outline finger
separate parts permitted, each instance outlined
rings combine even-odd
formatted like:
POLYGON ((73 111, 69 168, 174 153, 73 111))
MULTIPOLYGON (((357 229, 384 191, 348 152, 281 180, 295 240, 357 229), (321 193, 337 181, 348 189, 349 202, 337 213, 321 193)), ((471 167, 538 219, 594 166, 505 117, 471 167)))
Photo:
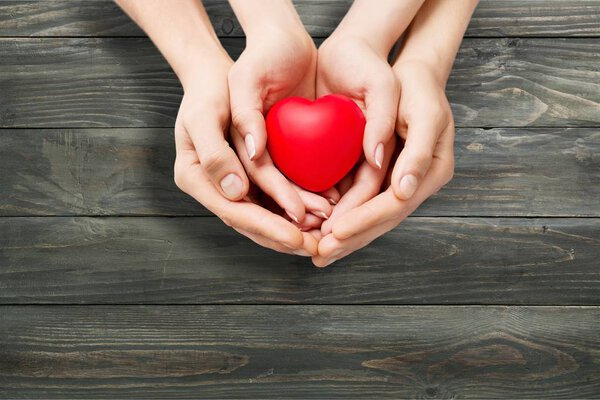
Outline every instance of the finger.
POLYGON ((326 198, 331 205, 336 205, 339 200, 340 200, 341 196, 338 190, 334 187, 331 188, 326 190, 326 191, 319 193, 322 197, 326 198))
POLYGON ((179 177, 178 184, 182 190, 193 197, 224 221, 227 225, 259 235, 281 244, 291 249, 298 249, 303 243, 302 233, 292 224, 284 218, 269 211, 251 202, 241 201, 234 202, 226 199, 221 194, 212 184, 210 180, 200 165, 194 162, 193 158, 189 157, 190 152, 177 155, 176 164, 176 169, 181 171, 176 173, 179 177))
POLYGON ((233 227, 237 232, 245 236, 254 242, 266 248, 268 248, 278 252, 288 254, 292 254, 305 255, 305 252, 301 249, 297 250, 293 250, 286 247, 281 244, 276 242, 272 240, 256 234, 250 232, 240 228, 233 227))
POLYGON ((324 267, 329 265, 370 244, 374 240, 395 227, 397 225, 392 221, 388 221, 387 223, 373 227, 369 230, 341 241, 331 234, 324 237, 319 241, 318 255, 312 257, 313 265, 320 267, 324 267))
POLYGON ((301 248, 297 249, 290 249, 277 242, 274 241, 263 236, 246 231, 240 228, 233 228, 238 232, 247 237, 256 243, 262 246, 282 253, 291 254, 307 257, 314 256, 317 252, 318 243, 312 235, 308 234, 303 234, 303 238, 304 242, 301 248))
POLYGON ((357 169, 353 169, 353 170, 341 179, 336 186, 336 188, 342 197, 344 196, 346 192, 350 189, 353 183, 355 174, 357 169))
POLYGON ((201 167, 215 187, 228 199, 234 201, 242 199, 247 193, 249 186, 248 178, 235 152, 229 145, 225 138, 222 127, 217 123, 208 123, 199 118, 198 121, 192 121, 186 126, 181 126, 176 129, 183 129, 186 134, 190 137, 198 156, 201 167))
POLYGON ((433 119, 427 115, 417 114, 407 126, 406 139, 402 150, 396 162, 392 175, 392 186, 395 194, 402 200, 408 200, 415 192, 430 168, 433 159, 433 155, 440 135, 447 128, 448 122, 444 127, 439 120, 433 119))
POLYGON ((251 179, 287 213, 294 222, 301 223, 305 216, 305 206, 300 196, 290 183, 274 165, 267 151, 259 158, 252 162, 244 151, 244 143, 242 137, 236 129, 232 129, 232 138, 241 161, 251 179))
POLYGON ((303 248, 309 255, 313 256, 317 255, 318 249, 318 241, 315 237, 315 236, 308 232, 304 232, 302 233, 304 242, 303 243, 303 248))
POLYGON ((320 229, 314 229, 307 232, 307 233, 311 234, 315 239, 317 242, 317 243, 321 240, 323 236, 321 233, 320 229))
POLYGON ((299 195, 304 204, 305 208, 315 215, 323 219, 328 219, 332 211, 333 207, 325 198, 320 195, 305 190, 293 183, 290 184, 292 185, 299 195))
POLYGON ((369 88, 365 97, 366 115, 366 122, 363 142, 363 146, 365 157, 371 166, 379 169, 383 169, 383 161, 385 154, 385 143, 393 136, 397 113, 400 93, 399 90, 399 85, 391 69, 388 67, 389 71, 383 71, 378 76, 378 82, 374 84, 369 88))
POLYGON ((306 214, 306 215, 303 221, 299 224, 295 224, 301 231, 305 232, 309 231, 313 229, 320 228, 323 222, 323 219, 314 215, 315 214, 306 214))
POLYGON ((407 200, 399 200, 391 188, 360 206, 349 211, 338 219, 332 227, 332 231, 335 237, 342 240, 370 229, 387 221, 394 221, 398 224, 409 215, 424 201, 436 192, 451 179, 453 167, 452 134, 445 135, 440 143, 440 150, 436 152, 433 162, 427 174, 413 196, 407 200))
POLYGON ((238 65, 234 64, 229 73, 229 84, 232 123, 238 131, 244 142, 244 149, 250 161, 256 160, 262 156, 266 147, 267 137, 265 121, 263 113, 263 104, 262 91, 257 81, 249 71, 239 69, 238 65))
POLYGON ((373 168, 370 164, 363 162, 358 169, 354 178, 353 184, 340 200, 338 204, 334 207, 333 211, 328 220, 323 223, 321 230, 324 235, 331 233, 331 228, 337 219, 353 208, 357 207, 369 200, 379 193, 389 165, 395 144, 396 140, 393 135, 385 145, 387 151, 383 161, 382 169, 373 168))

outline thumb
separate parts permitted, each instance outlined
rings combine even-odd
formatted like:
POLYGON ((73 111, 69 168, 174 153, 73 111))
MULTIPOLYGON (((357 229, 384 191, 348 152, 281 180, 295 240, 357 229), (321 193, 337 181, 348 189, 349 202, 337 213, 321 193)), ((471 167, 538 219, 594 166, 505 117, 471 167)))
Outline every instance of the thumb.
POLYGON ((419 123, 409 124, 407 135, 403 148, 395 164, 391 180, 394 193, 401 200, 407 200, 412 197, 428 171, 431 165, 436 144, 440 133, 438 127, 431 123, 427 122, 427 118, 419 118, 419 123))
POLYGON ((399 100, 399 87, 394 75, 390 72, 390 79, 383 79, 375 86, 369 90, 365 98, 366 116, 366 122, 363 143, 365 158, 370 165, 381 170, 384 157, 384 146, 394 134, 394 130, 399 100))
POLYGON ((219 190, 223 196, 230 200, 235 201, 240 200, 245 197, 249 189, 249 181, 241 163, 233 149, 229 145, 225 138, 224 134, 219 126, 210 127, 210 124, 199 124, 186 129, 194 145, 200 161, 200 165, 214 185, 219 190))
POLYGON ((261 97, 261 89, 247 74, 240 72, 232 67, 229 76, 229 84, 232 122, 236 129, 244 139, 247 154, 250 160, 254 160, 261 157, 265 150, 267 139, 265 121, 263 113, 263 101, 261 97))

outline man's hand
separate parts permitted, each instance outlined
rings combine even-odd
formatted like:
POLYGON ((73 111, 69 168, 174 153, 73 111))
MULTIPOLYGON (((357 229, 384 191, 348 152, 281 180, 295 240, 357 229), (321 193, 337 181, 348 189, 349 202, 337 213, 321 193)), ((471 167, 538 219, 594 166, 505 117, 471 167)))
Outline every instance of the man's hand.
POLYGON ((321 238, 318 249, 319 255, 312 258, 316 266, 325 266, 365 246, 378 237, 395 227, 418 207, 421 203, 434 194, 450 180, 453 174, 454 162, 453 144, 454 140, 454 124, 451 110, 444 91, 444 83, 440 82, 433 69, 426 64, 416 62, 396 63, 394 69, 402 94, 397 111, 398 115, 396 128, 404 145, 395 163, 389 184, 386 190, 372 199, 340 216, 332 225, 332 232, 321 238))

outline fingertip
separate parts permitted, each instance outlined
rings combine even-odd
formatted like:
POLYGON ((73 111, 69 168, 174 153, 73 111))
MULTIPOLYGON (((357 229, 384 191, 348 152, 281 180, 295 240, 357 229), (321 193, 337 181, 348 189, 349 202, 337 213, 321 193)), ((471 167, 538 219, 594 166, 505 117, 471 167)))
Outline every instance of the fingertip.
POLYGON ((252 160, 258 159, 264 155, 266 150, 267 140, 266 127, 265 129, 264 124, 260 128, 256 128, 252 133, 253 138, 255 146, 255 154, 252 160))
POLYGON ((323 236, 325 236, 331 233, 332 233, 332 226, 333 224, 331 220, 327 220, 323 222, 323 223, 320 231, 323 236))
POLYGON ((291 249, 299 249, 303 246, 304 240, 303 233, 298 229, 292 225, 290 229, 285 230, 279 240, 283 245, 291 249))
POLYGON ((238 201, 242 199, 246 196, 248 189, 248 184, 244 185, 243 180, 237 174, 233 173, 229 173, 220 181, 220 185, 222 192, 226 198, 232 201, 238 201))
POLYGON ((375 164, 378 169, 382 169, 384 157, 384 147, 383 143, 378 143, 375 149, 374 154, 374 160, 375 164))
POLYGON ((331 230, 331 234, 338 240, 343 240, 347 239, 355 233, 352 229, 352 223, 346 218, 343 216, 336 221, 336 223, 332 225, 331 230))
POLYGON ((247 154, 250 161, 254 160, 256 156, 256 145, 255 140, 252 134, 250 133, 249 133, 245 135, 244 141, 245 145, 247 154))
POLYGON ((318 254, 318 243, 316 239, 312 234, 307 232, 302 232, 303 238, 303 248, 312 256, 314 256, 318 254))
POLYGON ((312 235, 315 239, 317 243, 317 252, 318 250, 318 243, 322 238, 323 236, 320 230, 318 229, 313 229, 307 232, 312 235))
MULTIPOLYGON (((376 169, 381 169, 380 164, 377 159, 376 156, 376 151, 377 145, 373 145, 369 143, 365 140, 365 142, 363 146, 363 150, 365 158, 365 159, 370 166, 376 169)), ((384 160, 381 160, 381 165, 383 161, 384 160)))
POLYGON ((401 200, 409 200, 413 196, 416 191, 418 187, 419 181, 415 175, 411 174, 408 174, 403 176, 395 181, 393 186, 395 195, 401 200))
POLYGON ((326 258, 334 258, 338 256, 342 253, 343 249, 340 248, 340 244, 338 240, 332 234, 328 234, 330 235, 325 236, 319 241, 318 248, 318 252, 319 256, 326 258))

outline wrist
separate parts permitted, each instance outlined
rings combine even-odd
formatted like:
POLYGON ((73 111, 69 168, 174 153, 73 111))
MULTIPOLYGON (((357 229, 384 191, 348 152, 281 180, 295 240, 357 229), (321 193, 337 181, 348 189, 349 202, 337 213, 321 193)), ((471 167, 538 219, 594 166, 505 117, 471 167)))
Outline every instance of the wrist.
POLYGON ((452 65, 452 61, 448 62, 441 53, 438 52, 433 49, 422 49, 421 51, 415 54, 401 51, 399 56, 394 63, 393 69, 399 73, 403 73, 404 70, 424 69, 434 76, 443 89, 445 88, 452 65))
POLYGON ((214 48, 208 47, 203 43, 202 45, 190 47, 178 55, 176 62, 172 64, 173 68, 185 91, 189 91, 189 88, 195 87, 197 82, 204 82, 207 80, 222 79, 226 82, 228 72, 233 62, 223 48, 219 46, 214 48))
POLYGON ((379 0, 376 8, 371 0, 355 0, 352 6, 334 33, 344 36, 350 36, 360 40, 366 43, 377 53, 382 57, 387 57, 391 49, 406 29, 421 6, 424 0, 406 0, 402 1, 394 0, 379 0))
POLYGON ((386 59, 395 41, 390 39, 390 37, 380 33, 374 33, 364 26, 359 29, 353 29, 348 26, 344 26, 335 30, 331 35, 328 41, 333 43, 347 41, 356 41, 364 43, 380 57, 386 59))
POLYGON ((255 0, 251 1, 243 0, 230 0, 230 3, 248 39, 268 37, 275 34, 284 34, 294 36, 308 36, 302 22, 295 9, 291 1, 279 0, 255 0))

